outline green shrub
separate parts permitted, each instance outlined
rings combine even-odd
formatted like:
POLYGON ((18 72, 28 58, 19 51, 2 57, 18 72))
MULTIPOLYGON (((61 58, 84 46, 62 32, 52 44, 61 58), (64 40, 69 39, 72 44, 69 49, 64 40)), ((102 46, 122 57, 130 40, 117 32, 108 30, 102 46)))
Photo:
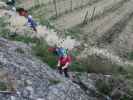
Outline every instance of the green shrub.
POLYGON ((0 36, 5 37, 8 35, 9 31, 6 26, 9 24, 6 22, 6 18, 1 17, 0 20, 0 36))
POLYGON ((40 40, 36 38, 32 38, 27 36, 23 36, 17 35, 14 37, 7 37, 11 40, 20 41, 28 44, 29 43, 36 43, 40 41, 40 40))
POLYGON ((121 100, 133 100, 133 96, 124 96, 119 99, 121 100))
POLYGON ((7 86, 5 82, 0 82, 0 91, 6 91, 7 90, 7 86))
POLYGON ((86 72, 88 68, 89 67, 85 64, 81 62, 74 60, 73 59, 71 66, 70 65, 70 70, 78 72, 86 72))
POLYGON ((112 88, 111 83, 110 85, 107 81, 103 80, 100 80, 100 79, 96 81, 96 86, 99 92, 105 94, 106 95, 110 95, 111 91, 112 93, 112 88))
POLYGON ((50 29, 54 29, 56 28, 52 25, 51 24, 49 20, 47 20, 41 19, 40 22, 41 25, 45 25, 46 26, 50 29))
POLYGON ((129 60, 133 60, 133 51, 129 53, 128 54, 128 58, 129 60))
POLYGON ((49 80, 50 84, 51 85, 55 85, 61 82, 59 81, 61 80, 57 80, 51 79, 49 80))
POLYGON ((22 54, 25 52, 20 48, 17 48, 15 51, 22 54))
POLYGON ((48 49, 48 45, 43 42, 39 43, 38 43, 34 46, 33 47, 33 51, 36 56, 40 58, 43 62, 48 63, 48 65, 52 67, 52 68, 56 68, 55 67, 57 63, 57 59, 55 55, 52 54, 54 53, 49 52, 48 49))
POLYGON ((79 39, 81 34, 81 31, 77 28, 73 28, 68 30, 64 33, 66 36, 71 36, 73 38, 79 39))

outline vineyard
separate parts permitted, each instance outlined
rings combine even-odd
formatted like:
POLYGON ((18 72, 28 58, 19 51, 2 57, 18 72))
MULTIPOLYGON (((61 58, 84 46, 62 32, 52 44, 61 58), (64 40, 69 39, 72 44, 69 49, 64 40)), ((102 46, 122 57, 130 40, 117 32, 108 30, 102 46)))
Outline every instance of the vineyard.
MULTIPOLYGON (((130 62, 132 58, 133 60, 133 34, 132 36, 133 30, 133 8, 132 3, 133 5, 133 0, 79 0, 26 0, 20 1, 22 0, 16 0, 19 1, 17 6, 26 8, 30 13, 40 24, 41 25, 48 26, 48 27, 57 31, 57 34, 53 36, 53 34, 49 32, 49 39, 47 40, 54 40, 58 41, 58 36, 61 37, 70 36, 75 40, 81 43, 80 47, 78 47, 78 48, 80 52, 79 56, 82 58, 87 58, 84 63, 91 66, 92 67, 98 66, 106 67, 104 68, 99 67, 104 70, 107 66, 111 66, 112 62, 117 62, 114 64, 121 62, 123 62, 123 60, 128 61, 128 65, 130 62), (53 37, 55 36, 56 38, 53 37)), ((46 39, 45 32, 41 28, 43 27, 40 27, 40 31, 38 35, 44 36, 46 39)), ((66 39, 67 41, 67 47, 69 46, 73 46, 73 42, 68 41, 72 39, 66 39)))
POLYGON ((39 0, 37 4, 27 9, 31 10, 32 8, 32 11, 33 15, 37 18, 41 18, 46 20, 50 20, 50 21, 55 28, 61 31, 70 31, 74 34, 70 34, 73 36, 73 35, 78 36, 80 41, 86 41, 84 42, 89 44, 87 45, 94 46, 103 47, 109 50, 113 50, 114 52, 119 54, 123 56, 124 55, 125 55, 129 52, 131 52, 133 46, 132 39, 133 38, 132 34, 133 30, 132 31, 133 21, 133 8, 132 3, 133 5, 133 0, 48 0, 44 2, 43 0, 39 0), (44 3, 38 3, 42 1, 44 3), (37 12, 42 12, 40 13, 37 12))

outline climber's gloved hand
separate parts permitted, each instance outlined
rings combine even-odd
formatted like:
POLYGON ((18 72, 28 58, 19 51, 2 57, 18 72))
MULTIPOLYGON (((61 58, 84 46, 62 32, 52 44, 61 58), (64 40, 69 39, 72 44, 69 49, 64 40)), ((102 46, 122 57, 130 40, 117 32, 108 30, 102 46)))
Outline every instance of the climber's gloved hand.
POLYGON ((60 67, 60 64, 57 64, 57 67, 60 67))

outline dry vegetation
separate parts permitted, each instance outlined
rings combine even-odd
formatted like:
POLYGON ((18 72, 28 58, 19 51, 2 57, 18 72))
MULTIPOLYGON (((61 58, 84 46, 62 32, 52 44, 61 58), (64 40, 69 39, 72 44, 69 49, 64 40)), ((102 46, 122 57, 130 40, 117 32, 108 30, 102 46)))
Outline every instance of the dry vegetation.
MULTIPOLYGON (((133 30, 132 29, 133 23, 132 25, 133 19, 133 5, 132 7, 133 1, 131 0, 79 0, 45 0, 47 1, 41 0, 33 0, 32 4, 30 4, 27 1, 21 2, 24 3, 18 6, 23 6, 27 8, 34 17, 36 20, 40 21, 41 24, 44 24, 53 28, 57 29, 57 30, 65 33, 65 35, 70 35, 74 38, 77 39, 83 43, 82 51, 84 51, 84 49, 88 49, 86 53, 90 54, 90 48, 93 47, 97 47, 98 50, 99 48, 99 52, 103 52, 107 57, 110 52, 110 56, 118 56, 124 60, 130 58, 131 61, 132 59, 133 44, 132 40, 133 38, 132 34, 133 30), (102 51, 102 49, 106 49, 109 53, 102 51)), ((111 65, 110 61, 103 60, 99 59, 98 57, 94 55, 94 58, 98 58, 93 60, 93 54, 92 56, 88 56, 87 55, 88 59, 85 63, 92 67, 101 66, 99 67, 104 66, 103 70, 104 69, 108 66, 113 66, 115 65, 111 65)), ((93 50, 97 52, 98 52, 97 50, 93 50)))
POLYGON ((78 37, 79 37, 80 41, 86 40, 84 41, 89 44, 87 45, 89 46, 94 46, 103 47, 121 56, 124 56, 128 54, 126 53, 132 52, 132 41, 131 43, 132 38, 132 34, 133 30, 132 31, 133 11, 133 6, 132 8, 133 1, 131 0, 103 0, 55 0, 56 4, 50 0, 49 1, 42 4, 43 6, 38 5, 38 3, 35 7, 29 8, 29 9, 36 19, 41 19, 45 24, 46 20, 50 20, 50 22, 57 30, 64 31, 68 31, 68 30, 72 33, 76 33, 74 34, 68 34, 70 35, 74 35, 78 37), (82 24, 85 19, 86 23, 84 25, 82 24), (95 7, 95 12, 94 10, 95 7), (37 13, 40 12, 42 13, 37 13))

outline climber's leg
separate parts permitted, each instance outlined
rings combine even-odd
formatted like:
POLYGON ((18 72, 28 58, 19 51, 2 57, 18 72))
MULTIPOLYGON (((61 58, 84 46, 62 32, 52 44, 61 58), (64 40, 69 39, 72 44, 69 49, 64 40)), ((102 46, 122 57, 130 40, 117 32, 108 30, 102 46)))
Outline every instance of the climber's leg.
POLYGON ((62 66, 58 67, 58 70, 61 75, 62 73, 62 66))
POLYGON ((66 68, 62 71, 64 71, 65 77, 69 78, 68 69, 69 68, 66 68))
POLYGON ((37 31, 36 27, 33 27, 33 29, 36 33, 37 31))

